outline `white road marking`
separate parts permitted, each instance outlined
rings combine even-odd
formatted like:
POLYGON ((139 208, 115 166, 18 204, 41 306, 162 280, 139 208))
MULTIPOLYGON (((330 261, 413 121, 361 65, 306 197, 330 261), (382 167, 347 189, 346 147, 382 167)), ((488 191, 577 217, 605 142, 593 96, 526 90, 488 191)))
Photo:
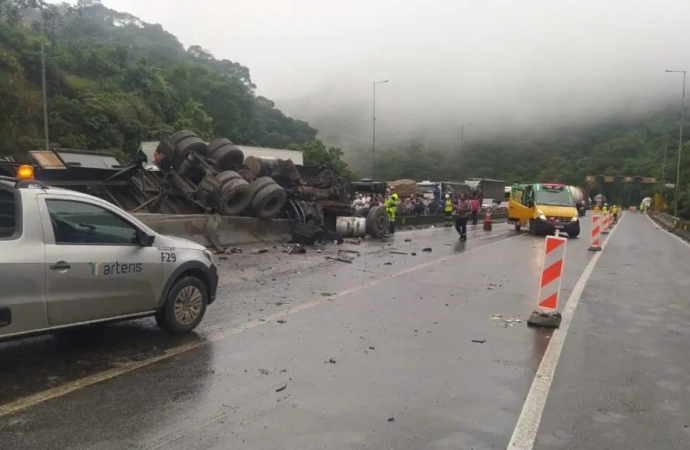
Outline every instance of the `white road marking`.
POLYGON ((654 221, 649 215, 645 214, 650 221, 651 221, 653 225, 660 229, 686 246, 690 247, 690 243, 678 236, 667 230, 663 227, 654 221))
POLYGON ((327 298, 320 296, 309 302, 266 316, 231 329, 214 334, 206 339, 184 344, 180 346, 167 349, 164 354, 141 361, 132 361, 104 371, 28 396, 0 406, 0 418, 39 404, 133 371, 181 354, 211 342, 216 342, 226 338, 305 310, 357 292, 390 280, 425 268, 455 258, 492 246, 505 243, 509 241, 526 235, 518 234, 514 236, 469 249, 464 252, 456 253, 423 263, 387 276, 370 281, 339 292, 327 298))
POLYGON ((625 217, 624 214, 602 244, 602 250, 595 253, 585 268, 574 288, 563 309, 561 327, 554 331, 544 355, 536 373, 529 392, 508 445, 507 450, 532 450, 539 428, 543 412, 569 327, 585 287, 598 261, 612 237, 625 217))

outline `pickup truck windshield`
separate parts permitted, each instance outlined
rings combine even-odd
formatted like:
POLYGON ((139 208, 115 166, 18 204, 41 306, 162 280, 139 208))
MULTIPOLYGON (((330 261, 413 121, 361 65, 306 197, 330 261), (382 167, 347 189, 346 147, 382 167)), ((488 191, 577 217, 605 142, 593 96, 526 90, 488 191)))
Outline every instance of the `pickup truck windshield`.
POLYGON ((535 203, 538 204, 560 206, 574 206, 574 201, 570 192, 566 189, 547 189, 543 188, 535 191, 535 203))
POLYGON ((15 233, 16 221, 16 210, 15 197, 13 193, 9 191, 0 189, 0 239, 12 237, 15 233))

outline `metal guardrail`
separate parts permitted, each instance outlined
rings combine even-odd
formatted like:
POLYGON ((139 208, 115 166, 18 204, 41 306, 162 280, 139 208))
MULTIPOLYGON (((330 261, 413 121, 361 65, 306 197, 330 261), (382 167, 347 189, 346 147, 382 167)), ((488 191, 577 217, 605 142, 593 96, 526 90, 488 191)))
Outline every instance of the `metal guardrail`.
POLYGON ((690 241, 690 222, 680 219, 668 214, 660 212, 652 212, 651 215, 654 221, 667 230, 684 239, 690 241))

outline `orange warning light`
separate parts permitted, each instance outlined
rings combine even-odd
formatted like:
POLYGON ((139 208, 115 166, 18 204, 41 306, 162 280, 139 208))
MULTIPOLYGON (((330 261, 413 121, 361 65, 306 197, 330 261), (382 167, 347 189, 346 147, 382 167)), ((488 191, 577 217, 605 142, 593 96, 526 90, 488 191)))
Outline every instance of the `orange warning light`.
POLYGON ((34 179, 34 168, 30 165, 22 165, 18 167, 17 172, 17 178, 22 179, 34 179))

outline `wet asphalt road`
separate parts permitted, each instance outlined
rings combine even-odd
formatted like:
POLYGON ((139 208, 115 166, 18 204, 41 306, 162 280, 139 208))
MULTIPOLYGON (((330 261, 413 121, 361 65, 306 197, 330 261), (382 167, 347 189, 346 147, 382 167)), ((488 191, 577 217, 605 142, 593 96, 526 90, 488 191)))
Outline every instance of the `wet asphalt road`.
POLYGON ((534 448, 538 450, 593 449, 621 450, 640 449, 666 450, 690 448, 690 290, 690 247, 665 233, 640 214, 628 213, 603 254, 584 292, 570 328, 543 415, 540 431, 534 448))
MULTIPOLYGON (((218 301, 210 308, 198 334, 174 340, 154 329, 150 319, 0 345, 2 405, 105 370, 125 365, 189 344, 195 348, 176 356, 0 417, 1 449, 92 449, 155 448, 178 449, 240 448, 267 449, 367 448, 374 449, 474 449, 505 448, 550 336, 547 331, 526 328, 524 321, 535 307, 543 238, 518 235, 506 225, 494 224, 494 231, 472 230, 467 243, 460 244, 453 229, 438 229, 400 233, 389 243, 364 243, 347 247, 362 253, 349 264, 323 259, 341 247, 330 247, 320 254, 310 250, 306 255, 287 255, 280 244, 261 255, 231 255, 220 263, 222 275, 218 301), (523 319, 513 327, 501 319, 523 319)), ((592 254, 587 251, 588 227, 584 227, 582 238, 569 241, 562 290, 564 303, 592 254)))

